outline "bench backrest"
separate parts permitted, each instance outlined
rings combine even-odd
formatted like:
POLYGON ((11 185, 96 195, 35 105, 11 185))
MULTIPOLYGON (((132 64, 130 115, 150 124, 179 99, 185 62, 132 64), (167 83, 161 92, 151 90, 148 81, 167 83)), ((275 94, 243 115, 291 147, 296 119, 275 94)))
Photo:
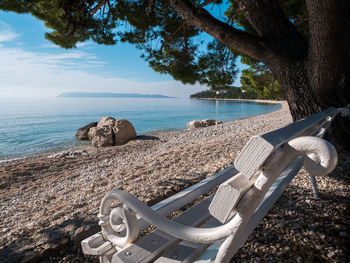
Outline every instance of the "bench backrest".
POLYGON ((331 121, 334 116, 338 113, 336 108, 330 108, 322 112, 321 112, 302 120, 298 121, 279 129, 260 135, 254 136, 250 139, 236 159, 234 164, 237 170, 250 179, 260 168, 268 157, 285 143, 297 137, 312 135, 329 122, 331 121))
POLYGON ((330 108, 324 111, 276 130, 252 137, 241 151, 234 164, 236 168, 240 173, 220 186, 209 208, 211 215, 223 223, 227 222, 233 215, 236 207, 240 199, 254 183, 252 178, 263 166, 266 160, 285 143, 295 138, 303 136, 310 136, 315 135, 323 129, 324 131, 338 113, 337 108, 330 108))

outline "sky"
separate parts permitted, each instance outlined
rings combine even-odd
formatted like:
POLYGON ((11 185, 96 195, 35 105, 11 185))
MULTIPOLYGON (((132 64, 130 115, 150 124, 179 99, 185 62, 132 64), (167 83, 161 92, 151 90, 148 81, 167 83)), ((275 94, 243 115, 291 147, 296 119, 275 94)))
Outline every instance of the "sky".
MULTIPOLYGON (((45 39, 44 34, 48 31, 43 22, 27 14, 18 14, 0 11, 0 97, 53 97, 65 92, 103 92, 126 93, 157 94, 179 97, 188 97, 193 93, 208 89, 208 87, 201 85, 185 85, 180 82, 173 80, 171 76, 154 72, 140 56, 141 52, 132 45, 119 43, 114 46, 99 45, 91 41, 78 44, 77 48, 67 50, 56 46, 51 42, 45 39)), ((240 87, 239 75, 234 85, 240 87)), ((238 68, 244 68, 244 66, 238 62, 238 68)))

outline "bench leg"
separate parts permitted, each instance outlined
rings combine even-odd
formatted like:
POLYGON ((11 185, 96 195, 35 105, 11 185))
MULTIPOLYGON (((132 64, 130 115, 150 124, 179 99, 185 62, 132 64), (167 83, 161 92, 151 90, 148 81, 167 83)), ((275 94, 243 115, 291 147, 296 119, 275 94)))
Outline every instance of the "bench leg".
POLYGON ((314 176, 310 174, 310 180, 312 187, 313 195, 315 200, 321 199, 319 197, 318 187, 317 186, 317 181, 315 177, 316 176, 314 176))

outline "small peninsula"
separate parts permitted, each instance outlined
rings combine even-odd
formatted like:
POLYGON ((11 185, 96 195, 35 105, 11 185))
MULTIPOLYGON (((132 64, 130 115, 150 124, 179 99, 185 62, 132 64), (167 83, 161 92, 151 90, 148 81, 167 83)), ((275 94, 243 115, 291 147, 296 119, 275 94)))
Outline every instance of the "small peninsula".
POLYGON ((171 97, 158 94, 148 94, 128 93, 112 93, 104 92, 100 93, 96 92, 67 92, 59 95, 56 97, 104 97, 104 98, 108 97, 113 98, 174 98, 176 97, 171 97))

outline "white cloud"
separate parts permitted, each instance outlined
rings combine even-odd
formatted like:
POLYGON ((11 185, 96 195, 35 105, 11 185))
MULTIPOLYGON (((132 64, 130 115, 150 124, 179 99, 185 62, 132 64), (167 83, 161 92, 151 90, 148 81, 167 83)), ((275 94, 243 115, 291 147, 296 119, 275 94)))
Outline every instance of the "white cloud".
POLYGON ((77 48, 79 48, 89 45, 89 43, 87 42, 78 42, 76 45, 77 48))
POLYGON ((0 31, 0 42, 8 42, 13 40, 17 38, 19 35, 14 32, 6 30, 2 30, 4 31, 0 31))
POLYGON ((0 21, 0 42, 8 42, 13 40, 16 39, 19 35, 12 30, 10 26, 6 23, 2 21, 0 21))
POLYGON ((60 47, 52 43, 46 43, 40 46, 43 48, 53 48, 57 49, 60 47))
MULTIPOLYGON (((41 46, 44 48, 55 48, 57 49, 61 48, 59 46, 52 43, 46 43, 41 46)), ((77 48, 80 48, 85 47, 91 44, 88 42, 78 42, 76 45, 77 48)))
POLYGON ((145 82, 132 80, 114 76, 106 73, 97 73, 96 69, 104 66, 104 62, 99 60, 92 54, 80 51, 63 51, 53 54, 38 52, 29 52, 20 47, 16 48, 11 48, 0 46, 0 96, 13 97, 45 97, 56 96, 63 92, 79 91, 92 92, 108 92, 131 93, 158 94, 187 97, 191 94, 204 89, 199 86, 186 86, 174 81, 152 82, 145 82))

